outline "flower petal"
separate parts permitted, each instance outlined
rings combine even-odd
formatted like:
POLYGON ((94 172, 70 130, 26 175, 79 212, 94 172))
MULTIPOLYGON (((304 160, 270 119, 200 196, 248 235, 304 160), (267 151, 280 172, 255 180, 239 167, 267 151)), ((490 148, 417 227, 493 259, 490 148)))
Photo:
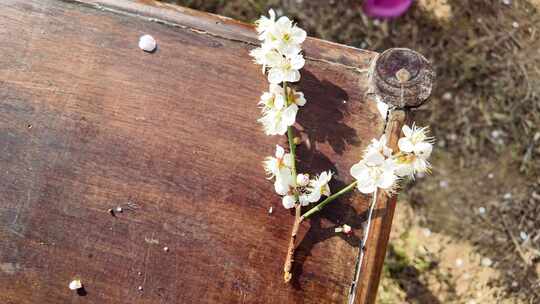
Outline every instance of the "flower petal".
POLYGON ((425 142, 420 142, 414 146, 414 153, 419 157, 425 159, 429 158, 432 152, 433 147, 431 143, 425 142))
POLYGON ((285 75, 283 74, 282 70, 274 67, 271 67, 269 72, 268 75, 268 81, 273 84, 277 84, 283 82, 284 78, 285 75))
POLYGON ((287 195, 283 197, 282 200, 283 207, 287 209, 290 209, 294 207, 296 201, 294 196, 290 195, 287 195))
POLYGON ((276 179, 274 183, 275 192, 280 195, 286 195, 289 191, 289 185, 286 180, 282 178, 278 175, 276 175, 276 179))
POLYGON ((401 152, 411 153, 414 149, 414 145, 408 137, 403 137, 398 140, 398 146, 401 152))
POLYGON ((364 163, 359 162, 359 163, 353 165, 350 169, 350 173, 355 179, 359 180, 362 176, 363 174, 366 170, 367 169, 364 163))
POLYGON ((413 131, 408 125, 404 125, 402 128, 402 132, 404 133, 405 137, 411 137, 413 133, 413 131))
POLYGON ((295 123, 296 117, 298 111, 298 107, 296 104, 292 104, 283 111, 282 116, 283 123, 287 126, 291 126, 295 123))

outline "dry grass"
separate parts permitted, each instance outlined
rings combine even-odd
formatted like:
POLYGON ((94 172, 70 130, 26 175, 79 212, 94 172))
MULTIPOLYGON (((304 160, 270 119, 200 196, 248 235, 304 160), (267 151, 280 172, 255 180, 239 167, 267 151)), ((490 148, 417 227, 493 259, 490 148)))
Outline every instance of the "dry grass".
MULTIPOLYGON (((540 5, 537 0, 525 1, 514 0, 510 7, 497 0, 418 0, 405 16, 391 22, 378 22, 364 17, 358 0, 231 0, 177 0, 180 4, 225 15, 246 21, 253 21, 270 7, 278 8, 280 13, 291 16, 313 36, 362 48, 380 51, 393 47, 409 47, 422 53, 432 61, 438 74, 437 85, 429 104, 417 113, 416 120, 421 124, 431 124, 439 148, 434 160, 435 173, 432 177, 419 180, 406 197, 410 202, 418 219, 415 223, 423 225, 457 242, 465 242, 474 248, 475 252, 492 259, 499 275, 493 278, 487 288, 497 290, 496 301, 534 303, 540 302, 540 223, 537 219, 540 211, 540 15, 537 10, 540 5), (520 232, 527 232, 528 240, 520 239, 520 232), (478 212, 481 206, 488 211, 481 216, 478 212)), ((445 299, 444 303, 464 303, 471 295, 444 295, 435 293, 434 298, 445 299)), ((420 276, 419 282, 429 290, 434 287, 433 278, 420 276)), ((405 291, 399 275, 395 273, 387 278, 397 282, 396 290, 405 291)), ((390 268, 400 250, 398 243, 393 243, 394 252, 387 261, 390 268)), ((434 299, 411 298, 402 300, 412 303, 428 303, 434 299)), ((409 259, 397 258, 398 264, 409 259)), ((396 229, 405 224, 397 221, 396 229)), ((443 275, 438 282, 446 280, 443 275)))

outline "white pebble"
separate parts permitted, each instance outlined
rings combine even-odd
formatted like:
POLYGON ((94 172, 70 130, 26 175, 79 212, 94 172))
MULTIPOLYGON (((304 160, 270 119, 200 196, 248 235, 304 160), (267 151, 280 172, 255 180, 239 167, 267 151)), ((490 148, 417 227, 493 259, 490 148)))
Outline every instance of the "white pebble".
POLYGON ((512 193, 508 192, 504 194, 503 198, 507 200, 511 199, 512 197, 512 193))
POLYGON ((520 238, 524 241, 526 241, 528 239, 528 235, 525 231, 521 231, 520 234, 520 238))
POLYGON ((501 137, 502 132, 499 130, 493 130, 491 133, 491 137, 495 139, 497 139, 500 135, 501 137))
POLYGON ((444 180, 442 180, 439 182, 439 186, 442 188, 448 188, 448 181, 444 180))
POLYGON ((512 24, 512 27, 517 28, 515 29, 519 28, 519 23, 514 21, 512 24))
POLYGON ((121 213, 123 212, 123 208, 121 207, 117 207, 115 211, 121 213))
POLYGON ((153 52, 156 48, 157 44, 155 39, 152 36, 148 35, 144 35, 140 37, 139 42, 139 48, 147 52, 153 52))
POLYGON ((517 286, 519 285, 517 281, 513 281, 511 285, 513 288, 519 287, 517 286))
POLYGON ((82 288, 82 284, 80 280, 78 279, 71 281, 69 285, 69 289, 73 290, 77 290, 81 288, 82 288))
POLYGON ((512 0, 502 0, 502 2, 505 6, 506 5, 510 6, 512 4, 512 0))
POLYGON ((442 99, 446 101, 450 101, 452 98, 453 97, 451 92, 446 92, 442 95, 442 99))
POLYGON ((478 207, 478 212, 481 214, 485 214, 486 210, 486 208, 484 207, 480 207, 479 209, 478 207))
POLYGON ((494 178, 494 174, 493 173, 489 173, 487 177, 490 179, 493 179, 494 178))
POLYGON ((462 259, 456 259, 455 264, 457 267, 462 267, 464 263, 462 259))
POLYGON ((481 265, 485 267, 490 267, 493 263, 493 262, 490 258, 484 257, 481 261, 481 265))
POLYGON ((423 230, 423 234, 427 237, 429 237, 431 234, 432 233, 430 229, 428 228, 424 228, 423 230))

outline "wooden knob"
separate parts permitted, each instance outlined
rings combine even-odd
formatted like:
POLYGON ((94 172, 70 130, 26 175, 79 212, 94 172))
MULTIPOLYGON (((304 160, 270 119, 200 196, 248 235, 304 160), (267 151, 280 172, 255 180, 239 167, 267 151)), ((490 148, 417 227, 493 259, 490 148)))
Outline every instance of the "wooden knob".
POLYGON ((370 78, 373 93, 377 95, 386 103, 401 108, 412 108, 421 106, 431 94, 435 73, 429 61, 422 55, 412 50, 404 48, 393 48, 385 51, 378 56, 371 68, 370 74, 370 78))

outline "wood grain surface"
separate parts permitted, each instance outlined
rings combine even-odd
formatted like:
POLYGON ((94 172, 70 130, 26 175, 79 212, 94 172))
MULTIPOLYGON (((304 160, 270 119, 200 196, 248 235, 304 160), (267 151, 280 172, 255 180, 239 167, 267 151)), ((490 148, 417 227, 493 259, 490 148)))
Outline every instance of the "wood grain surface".
MULTIPOLYGON (((275 143, 285 143, 285 137, 266 137, 256 121, 260 114, 257 104, 260 94, 267 89, 267 81, 248 55, 254 44, 252 27, 224 18, 165 5, 120 1, 0 0, 0 201, 0 304, 61 303, 347 303, 369 198, 356 193, 334 203, 301 227, 292 284, 283 284, 281 272, 293 217, 274 193, 272 183, 265 179, 261 161, 274 152, 275 143), (158 50, 150 55, 137 48, 139 36, 150 33, 158 42, 158 50), (80 277, 86 289, 83 295, 67 289, 73 277, 80 277), (349 237, 334 233, 334 227, 346 223, 354 227, 354 235, 349 237), (106 210, 122 205, 125 209, 113 217, 106 210), (128 211, 126 204, 134 204, 139 208, 128 211)), ((376 54, 309 38, 305 45, 307 61, 297 88, 304 92, 309 103, 300 111, 297 128, 305 140, 298 150, 301 170, 316 173, 327 169, 337 173, 337 180, 330 186, 335 190, 350 182, 349 170, 372 138, 382 135, 384 123, 373 101, 366 98, 368 65, 376 54)), ((359 297, 373 301, 386 245, 369 248, 359 297)), ((390 224, 386 198, 375 212, 374 244, 388 238, 390 224)))

